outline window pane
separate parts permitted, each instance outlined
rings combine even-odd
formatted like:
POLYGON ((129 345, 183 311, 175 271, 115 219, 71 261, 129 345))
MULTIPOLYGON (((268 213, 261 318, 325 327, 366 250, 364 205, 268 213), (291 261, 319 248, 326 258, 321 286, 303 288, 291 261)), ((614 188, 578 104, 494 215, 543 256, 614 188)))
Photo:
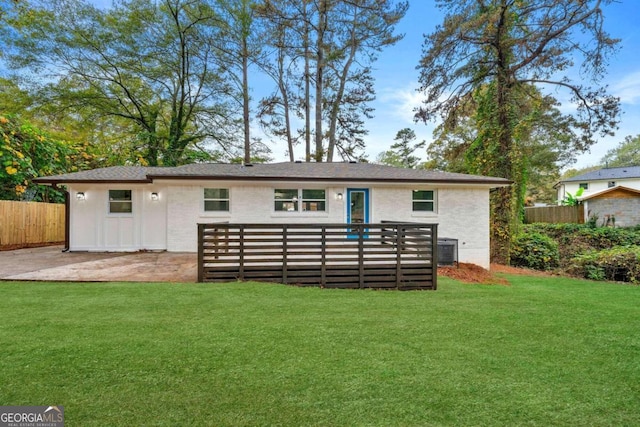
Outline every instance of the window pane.
POLYGON ((287 211, 289 212, 298 210, 298 204, 297 202, 285 201, 275 201, 275 211, 287 211))
POLYGON ((293 199, 298 197, 298 190, 296 189, 276 189, 275 192, 275 199, 278 200, 293 200, 293 199))
POLYGON ((306 190, 302 189, 303 199, 307 199, 324 200, 325 198, 325 190, 306 190))
POLYGON ((304 201, 302 205, 303 211, 325 211, 326 209, 326 203, 323 201, 304 201))
POLYGON ((579 185, 579 189, 580 188, 587 190, 588 190, 588 183, 580 183, 579 185))
POLYGON ((414 190, 413 193, 413 200, 424 200, 433 201, 434 199, 434 191, 432 190, 414 190))
POLYGON ((109 190, 109 200, 116 200, 120 201, 127 200, 129 201, 132 200, 131 191, 132 190, 109 190))
POLYGON ((424 211, 433 212, 434 210, 434 202, 413 201, 413 211, 421 211, 426 212, 424 211))
POLYGON ((132 190, 109 190, 109 213, 132 213, 132 190))
POLYGON ((302 207, 303 211, 326 211, 326 205, 325 198, 326 194, 325 190, 320 189, 316 190, 308 189, 302 189, 303 200, 302 207))
POLYGON ((228 199, 229 197, 229 190, 225 188, 205 188, 204 191, 204 198, 207 199, 228 199))
POLYGON ((110 209, 110 213, 131 213, 132 211, 132 204, 131 202, 123 201, 122 202, 118 201, 112 201, 109 203, 110 209))
POLYGON ((229 201, 225 200, 209 200, 205 201, 205 211, 229 211, 229 201))

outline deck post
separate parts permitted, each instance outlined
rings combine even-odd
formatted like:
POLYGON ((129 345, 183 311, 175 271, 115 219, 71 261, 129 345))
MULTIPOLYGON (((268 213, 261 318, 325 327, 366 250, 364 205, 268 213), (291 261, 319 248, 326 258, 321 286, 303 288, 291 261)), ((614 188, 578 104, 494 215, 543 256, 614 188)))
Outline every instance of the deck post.
POLYGON ((364 288, 364 276, 365 272, 364 265, 364 224, 358 224, 359 235, 358 242, 358 251, 359 273, 359 288, 364 288))
POLYGON ((437 233, 437 224, 431 224, 432 252, 431 260, 432 266, 432 278, 433 290, 437 290, 437 279, 438 257, 438 249, 437 244, 438 240, 437 233))
POLYGON ((282 225, 282 240, 283 250, 282 273, 282 283, 287 284, 287 266, 288 258, 287 260, 288 238, 288 228, 286 224, 282 225))
MULTIPOLYGON (((394 225, 395 231, 395 240, 394 244, 396 251, 396 289, 400 289, 402 281, 402 251, 400 246, 401 244, 400 234, 402 225, 397 224, 394 225)), ((404 232, 404 230, 401 231, 404 232)))
POLYGON ((244 268, 245 264, 244 260, 245 250, 244 244, 245 230, 245 226, 240 224, 239 229, 239 275, 238 280, 244 280, 244 268))
POLYGON ((326 226, 322 226, 321 229, 321 280, 320 287, 326 287, 326 244, 327 246, 326 237, 326 226))
POLYGON ((204 261, 204 238, 205 224, 198 224, 198 277, 197 282, 204 282, 204 268, 205 270, 204 261))

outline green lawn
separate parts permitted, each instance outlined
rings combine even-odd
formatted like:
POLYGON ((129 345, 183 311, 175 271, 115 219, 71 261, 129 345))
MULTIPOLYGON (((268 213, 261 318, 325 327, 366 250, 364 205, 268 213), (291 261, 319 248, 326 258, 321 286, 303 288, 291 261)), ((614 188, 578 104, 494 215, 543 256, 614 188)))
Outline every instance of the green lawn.
POLYGON ((251 283, 215 284, 132 284, 22 283, 0 282, 0 405, 64 405, 67 426, 201 425, 206 426, 295 426, 556 425, 640 425, 640 287, 557 278, 511 277, 512 287, 466 285, 441 277, 438 291, 382 291, 326 290, 251 283))

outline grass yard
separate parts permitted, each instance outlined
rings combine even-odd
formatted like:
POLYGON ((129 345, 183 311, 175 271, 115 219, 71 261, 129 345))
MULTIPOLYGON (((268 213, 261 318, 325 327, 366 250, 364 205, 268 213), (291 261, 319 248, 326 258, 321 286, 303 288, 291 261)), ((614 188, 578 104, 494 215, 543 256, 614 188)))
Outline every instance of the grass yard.
POLYGON ((328 290, 251 283, 215 284, 156 284, 0 283, 0 349, 0 405, 64 405, 67 426, 270 426, 298 426, 559 425, 640 425, 640 288, 560 278, 509 276, 512 286, 466 285, 441 277, 438 290, 419 292, 328 290))

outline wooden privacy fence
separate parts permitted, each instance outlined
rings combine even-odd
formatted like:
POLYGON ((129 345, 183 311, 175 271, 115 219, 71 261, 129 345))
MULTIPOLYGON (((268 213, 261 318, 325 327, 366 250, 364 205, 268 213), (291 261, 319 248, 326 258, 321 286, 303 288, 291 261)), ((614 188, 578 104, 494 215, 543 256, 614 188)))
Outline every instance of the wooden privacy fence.
POLYGON ((28 246, 46 243, 61 242, 65 240, 65 204, 57 204, 34 202, 0 201, 0 246, 28 246))
POLYGON ((538 222, 551 223, 584 223, 584 205, 581 204, 576 206, 558 206, 536 207, 529 207, 525 208, 525 223, 534 223, 538 222))
POLYGON ((332 288, 379 288, 408 290, 413 289, 437 289, 437 228, 435 224, 400 223, 366 224, 223 224, 198 224, 198 282, 224 282, 236 280, 250 280, 332 288))

